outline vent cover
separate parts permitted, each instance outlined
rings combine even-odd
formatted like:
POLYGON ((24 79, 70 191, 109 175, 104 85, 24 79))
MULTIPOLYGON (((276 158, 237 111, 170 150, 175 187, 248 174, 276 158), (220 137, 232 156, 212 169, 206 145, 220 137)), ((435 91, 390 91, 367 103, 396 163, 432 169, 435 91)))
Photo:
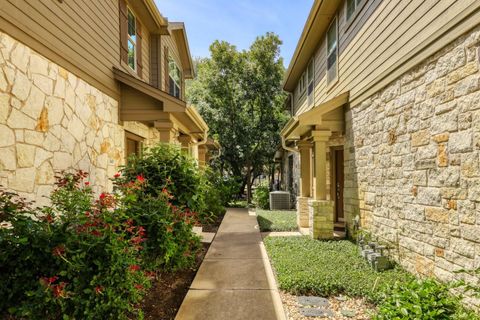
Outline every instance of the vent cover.
POLYGON ((286 210, 290 209, 290 193, 285 191, 273 191, 275 192, 270 192, 269 196, 270 198, 270 209, 273 210, 286 210))

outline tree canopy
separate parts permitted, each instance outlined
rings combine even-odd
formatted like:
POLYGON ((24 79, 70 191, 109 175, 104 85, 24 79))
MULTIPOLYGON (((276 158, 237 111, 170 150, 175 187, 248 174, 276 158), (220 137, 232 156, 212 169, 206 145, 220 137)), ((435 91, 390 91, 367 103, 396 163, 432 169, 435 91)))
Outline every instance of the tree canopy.
POLYGON ((283 106, 285 95, 282 89, 282 81, 285 71, 280 53, 281 39, 271 32, 265 35, 257 37, 248 50, 239 51, 235 46, 223 41, 215 41, 210 47, 211 57, 197 60, 197 77, 188 86, 187 95, 189 102, 196 106, 208 124, 212 133, 222 146, 222 152, 219 158, 220 166, 235 176, 243 178, 243 185, 247 187, 249 197, 251 185, 257 175, 263 172, 265 167, 272 163, 274 154, 280 142, 279 132, 288 118, 283 106))

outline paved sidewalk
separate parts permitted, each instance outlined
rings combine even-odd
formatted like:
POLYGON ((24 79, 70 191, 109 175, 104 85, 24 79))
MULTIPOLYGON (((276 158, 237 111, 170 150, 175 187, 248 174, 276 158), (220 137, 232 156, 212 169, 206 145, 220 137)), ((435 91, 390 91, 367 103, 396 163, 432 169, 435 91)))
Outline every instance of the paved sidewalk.
POLYGON ((189 320, 193 319, 204 320, 284 320, 285 316, 280 297, 276 288, 275 281, 257 224, 256 215, 248 213, 247 209, 228 209, 216 236, 204 260, 176 317, 177 320, 189 320))

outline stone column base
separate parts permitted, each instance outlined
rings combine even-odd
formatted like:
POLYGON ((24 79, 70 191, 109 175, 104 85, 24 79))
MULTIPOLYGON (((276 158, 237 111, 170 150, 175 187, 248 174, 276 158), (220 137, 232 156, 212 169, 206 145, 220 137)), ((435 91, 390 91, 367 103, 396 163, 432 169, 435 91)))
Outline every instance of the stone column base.
POLYGON ((322 239, 324 240, 333 239, 334 227, 334 202, 326 200, 308 200, 309 212, 309 222, 310 234, 313 239, 322 239))
POLYGON ((308 203, 311 198, 307 197, 297 197, 297 225, 301 228, 308 228, 309 226, 309 208, 308 203))

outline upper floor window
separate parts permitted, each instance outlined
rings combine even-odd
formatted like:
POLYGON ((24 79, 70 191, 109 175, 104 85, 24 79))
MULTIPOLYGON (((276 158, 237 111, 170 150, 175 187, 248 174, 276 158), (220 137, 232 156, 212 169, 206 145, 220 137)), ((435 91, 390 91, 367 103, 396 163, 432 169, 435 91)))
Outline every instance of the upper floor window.
POLYGON ((180 99, 181 97, 181 72, 179 68, 175 62, 170 56, 169 58, 169 91, 170 95, 174 96, 180 99))
POLYGON ((132 11, 128 7, 128 33, 128 40, 127 38, 128 44, 128 64, 131 69, 136 70, 137 60, 137 31, 136 20, 135 16, 132 11))
POLYGON ((327 32, 327 83, 330 83, 337 79, 338 63, 338 31, 337 18, 335 17, 332 22, 327 32))
POLYGON ((308 105, 311 105, 313 102, 314 81, 314 74, 315 70, 314 63, 314 59, 312 59, 307 68, 306 77, 307 75, 307 91, 308 101, 308 105))
POLYGON ((360 5, 360 3, 364 0, 347 0, 346 3, 346 12, 347 22, 352 17, 356 10, 360 5))
POLYGON ((297 87, 297 96, 300 97, 305 93, 307 84, 307 80, 306 78, 307 76, 305 72, 301 75, 301 76, 298 82, 297 87))

